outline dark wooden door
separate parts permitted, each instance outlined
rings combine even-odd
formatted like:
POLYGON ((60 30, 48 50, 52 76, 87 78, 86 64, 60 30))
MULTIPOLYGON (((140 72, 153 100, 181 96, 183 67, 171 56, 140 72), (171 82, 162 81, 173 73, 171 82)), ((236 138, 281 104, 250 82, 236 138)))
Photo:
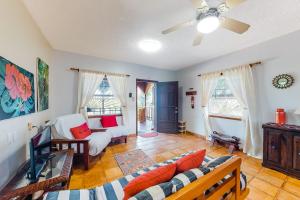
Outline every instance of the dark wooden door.
POLYGON ((157 131, 163 133, 177 133, 178 131, 178 82, 159 82, 157 85, 157 131))

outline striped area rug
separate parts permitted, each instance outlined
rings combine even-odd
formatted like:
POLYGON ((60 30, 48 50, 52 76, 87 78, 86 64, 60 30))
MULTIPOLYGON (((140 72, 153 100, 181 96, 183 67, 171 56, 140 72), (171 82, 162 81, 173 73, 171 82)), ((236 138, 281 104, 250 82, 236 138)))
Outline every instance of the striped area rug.
POLYGON ((155 162, 140 149, 136 149, 125 153, 115 155, 115 159, 117 162, 124 175, 132 174, 133 173, 141 169, 151 166, 155 164, 155 162))

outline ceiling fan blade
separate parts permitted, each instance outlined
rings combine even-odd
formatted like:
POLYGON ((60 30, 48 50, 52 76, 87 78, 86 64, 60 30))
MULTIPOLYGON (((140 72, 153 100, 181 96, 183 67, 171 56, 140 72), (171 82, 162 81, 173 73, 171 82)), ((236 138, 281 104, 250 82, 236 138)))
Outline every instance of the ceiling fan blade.
POLYGON ((163 31, 162 30, 162 34, 166 34, 177 31, 178 30, 185 27, 193 25, 194 21, 195 20, 189 20, 189 21, 178 24, 174 26, 163 31))
POLYGON ((226 0, 226 5, 230 8, 236 7, 237 6, 242 3, 246 1, 244 0, 226 0))
POLYGON ((197 9, 208 6, 205 0, 191 0, 192 3, 195 8, 197 9))
POLYGON ((222 21, 221 26, 224 28, 239 34, 242 34, 247 31, 250 27, 250 25, 239 21, 231 18, 227 18, 225 17, 222 21))
POLYGON ((203 38, 203 34, 202 33, 198 33, 196 37, 193 42, 193 46, 197 46, 201 44, 203 38))

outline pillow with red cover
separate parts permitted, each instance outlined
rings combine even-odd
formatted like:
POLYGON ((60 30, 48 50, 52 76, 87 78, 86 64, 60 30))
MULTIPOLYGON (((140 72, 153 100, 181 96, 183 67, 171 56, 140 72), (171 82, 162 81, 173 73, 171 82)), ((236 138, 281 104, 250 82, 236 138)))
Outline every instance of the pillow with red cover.
POLYGON ((175 163, 157 168, 141 175, 130 181, 124 189, 124 200, 126 200, 131 197, 148 188, 155 185, 165 182, 169 181, 174 175, 176 170, 176 165, 175 163))
POLYGON ((187 171, 191 169, 200 167, 204 159, 206 152, 205 148, 204 150, 200 150, 196 152, 183 157, 180 159, 176 161, 176 165, 177 165, 176 169, 177 173, 181 173, 187 171))
POLYGON ((90 135, 91 135, 91 131, 88 126, 87 123, 83 123, 82 125, 76 127, 70 128, 70 130, 75 139, 84 139, 90 135))
POLYGON ((101 120, 100 121, 102 125, 103 128, 115 127, 118 126, 116 118, 116 115, 113 115, 109 116, 101 116, 101 120))

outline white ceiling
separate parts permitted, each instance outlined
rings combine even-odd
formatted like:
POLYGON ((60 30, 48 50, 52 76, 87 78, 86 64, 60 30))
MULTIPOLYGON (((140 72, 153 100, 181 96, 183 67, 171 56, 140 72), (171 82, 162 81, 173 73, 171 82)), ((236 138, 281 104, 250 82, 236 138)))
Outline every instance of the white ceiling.
MULTIPOLYGON (((229 12, 227 15, 250 24, 251 28, 247 33, 240 35, 221 29, 205 37, 201 45, 197 47, 192 47, 192 42, 196 33, 196 29, 192 27, 186 28, 168 35, 162 35, 161 31, 175 24, 195 17, 195 12, 189 0, 23 0, 26 6, 46 38, 54 49, 115 60, 145 65, 165 69, 176 70, 202 62, 209 59, 230 53, 262 42, 300 29, 300 0, 249 0, 229 12), (137 46, 138 41, 145 38, 159 39, 164 47, 158 52, 153 54, 142 52, 137 46)), ((219 0, 208 0, 208 4, 216 4, 219 0)))

